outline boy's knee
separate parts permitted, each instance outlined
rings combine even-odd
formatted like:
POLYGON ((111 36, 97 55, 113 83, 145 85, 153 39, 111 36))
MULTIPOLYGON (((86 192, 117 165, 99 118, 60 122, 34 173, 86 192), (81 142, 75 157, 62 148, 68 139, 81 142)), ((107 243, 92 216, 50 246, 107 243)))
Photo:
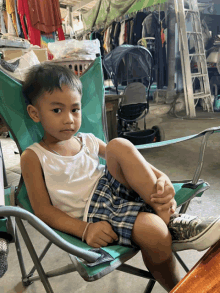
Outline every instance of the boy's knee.
POLYGON ((110 152, 112 153, 116 152, 117 154, 122 151, 127 151, 127 152, 131 150, 134 146, 129 140, 122 138, 114 138, 107 144, 106 149, 106 153, 110 152))
POLYGON ((145 213, 139 213, 134 225, 132 233, 132 240, 142 248, 156 253, 164 253, 168 256, 171 252, 172 238, 168 229, 166 225, 162 219, 155 214, 145 213))

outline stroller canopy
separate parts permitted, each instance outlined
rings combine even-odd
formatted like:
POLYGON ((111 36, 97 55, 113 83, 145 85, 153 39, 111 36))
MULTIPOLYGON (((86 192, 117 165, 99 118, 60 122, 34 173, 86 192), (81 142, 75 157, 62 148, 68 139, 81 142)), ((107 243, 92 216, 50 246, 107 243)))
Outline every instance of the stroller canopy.
POLYGON ((140 46, 128 45, 122 45, 111 51, 111 52, 104 56, 103 64, 116 89, 118 85, 127 85, 133 82, 139 82, 143 83, 146 87, 150 87, 152 83, 152 71, 153 61, 152 56, 149 50, 144 47, 140 46))

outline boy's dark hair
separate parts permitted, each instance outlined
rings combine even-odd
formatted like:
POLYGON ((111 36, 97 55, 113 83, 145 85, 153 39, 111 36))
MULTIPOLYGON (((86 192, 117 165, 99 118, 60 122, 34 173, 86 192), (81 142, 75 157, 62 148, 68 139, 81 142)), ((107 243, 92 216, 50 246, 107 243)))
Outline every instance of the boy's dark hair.
POLYGON ((58 89, 62 91, 62 85, 66 85, 72 89, 78 91, 82 96, 82 85, 80 79, 69 68, 53 63, 39 64, 31 67, 26 76, 25 80, 23 84, 23 93, 27 104, 30 103, 33 105, 35 104, 37 99, 44 93, 47 92, 51 93, 55 90, 58 89))

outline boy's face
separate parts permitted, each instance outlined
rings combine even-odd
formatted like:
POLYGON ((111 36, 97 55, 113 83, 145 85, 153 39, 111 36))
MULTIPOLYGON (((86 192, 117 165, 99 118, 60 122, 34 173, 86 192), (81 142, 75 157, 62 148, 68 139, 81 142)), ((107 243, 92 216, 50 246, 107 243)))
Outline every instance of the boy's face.
POLYGON ((51 93, 45 92, 37 101, 35 106, 29 105, 27 109, 30 116, 35 122, 41 122, 45 133, 44 137, 48 139, 52 142, 62 141, 70 139, 79 129, 81 125, 81 96, 78 91, 75 91, 64 85, 63 84, 61 92, 59 89, 55 90, 51 93))

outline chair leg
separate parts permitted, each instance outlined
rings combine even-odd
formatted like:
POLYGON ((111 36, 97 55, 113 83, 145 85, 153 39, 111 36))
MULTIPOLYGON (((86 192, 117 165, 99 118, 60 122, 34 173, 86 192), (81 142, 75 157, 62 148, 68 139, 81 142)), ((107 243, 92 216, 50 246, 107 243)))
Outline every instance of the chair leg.
POLYGON ((15 224, 14 232, 15 236, 14 234, 15 241, 15 245, 18 258, 21 271, 22 276, 22 280, 26 278, 27 276, 26 270, 25 267, 23 258, 21 248, 20 243, 17 232, 17 228, 15 224))
MULTIPOLYGON (((40 262, 41 262, 44 257, 52 244, 52 243, 50 240, 45 247, 41 254, 38 258, 40 262)), ((34 265, 33 267, 29 273, 28 275, 33 275, 34 271, 35 273, 36 268, 34 265)))
MULTIPOLYGON (((21 220, 21 219, 16 218, 16 222, 18 226, 24 240, 27 248, 33 261, 35 265, 41 280, 45 289, 47 293, 54 293, 42 266, 39 260, 35 250, 26 230, 21 220)), ((25 279, 24 281, 26 281, 25 279)), ((28 277, 27 278, 28 280, 28 277)))
POLYGON ((144 293, 148 293, 152 292, 154 286, 156 282, 155 280, 149 280, 149 281, 144 292, 144 293))
POLYGON ((189 271, 189 269, 188 268, 183 261, 179 255, 175 252, 173 252, 175 256, 179 262, 186 272, 187 274, 189 271))

